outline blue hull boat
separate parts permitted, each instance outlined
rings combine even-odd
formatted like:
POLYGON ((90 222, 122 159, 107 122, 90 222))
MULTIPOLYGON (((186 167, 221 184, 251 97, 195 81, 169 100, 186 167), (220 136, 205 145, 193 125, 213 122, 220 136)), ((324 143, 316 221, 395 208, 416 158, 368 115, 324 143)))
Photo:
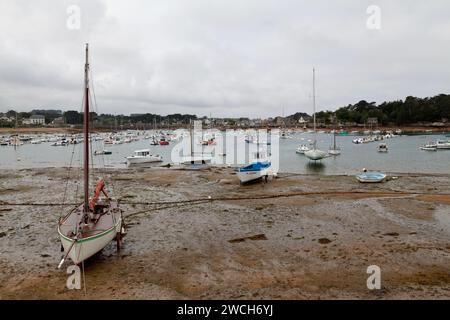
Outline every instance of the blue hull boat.
POLYGON ((242 184, 243 183, 244 183, 262 178, 263 177, 268 176, 273 174, 271 168, 271 162, 267 161, 258 161, 246 166, 239 168, 237 174, 242 184))

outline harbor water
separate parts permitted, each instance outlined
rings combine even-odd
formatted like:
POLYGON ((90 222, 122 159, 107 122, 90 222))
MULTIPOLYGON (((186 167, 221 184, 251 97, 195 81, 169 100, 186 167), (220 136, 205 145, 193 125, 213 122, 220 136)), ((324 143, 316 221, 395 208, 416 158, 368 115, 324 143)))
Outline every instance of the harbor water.
MULTIPOLYGON (((440 150, 436 152, 423 151, 418 148, 430 141, 435 141, 439 139, 449 139, 443 135, 404 135, 385 140, 390 151, 386 153, 378 153, 377 148, 381 142, 374 142, 362 144, 355 144, 351 141, 357 136, 336 136, 337 144, 341 149, 341 155, 328 157, 316 163, 310 161, 304 156, 295 152, 296 148, 302 144, 308 145, 314 137, 314 133, 292 133, 288 139, 279 139, 279 161, 280 172, 334 175, 359 173, 363 168, 395 173, 413 173, 446 174, 450 173, 450 150, 440 150)), ((82 144, 56 147, 47 142, 37 144, 25 143, 19 147, 7 146, 0 146, 0 166, 3 170, 10 169, 54 167, 79 166, 82 159, 82 144)), ((160 154, 165 161, 156 165, 163 165, 171 162, 171 149, 180 141, 173 141, 167 146, 150 146, 150 140, 141 137, 140 140, 121 144, 104 146, 102 141, 94 141, 92 150, 101 150, 105 149, 112 152, 112 155, 93 156, 94 165, 105 167, 126 168, 126 157, 132 155, 135 150, 144 149, 150 149, 152 154, 160 154)), ((333 142, 333 135, 329 133, 317 133, 318 148, 327 151, 333 142)))

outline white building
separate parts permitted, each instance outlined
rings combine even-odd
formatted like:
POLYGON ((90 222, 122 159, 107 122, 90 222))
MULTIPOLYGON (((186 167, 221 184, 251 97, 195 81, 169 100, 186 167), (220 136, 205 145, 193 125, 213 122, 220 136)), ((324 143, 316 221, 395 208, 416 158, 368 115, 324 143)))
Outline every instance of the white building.
POLYGON ((22 123, 26 125, 45 125, 45 116, 39 115, 32 115, 31 117, 27 119, 23 119, 22 123))

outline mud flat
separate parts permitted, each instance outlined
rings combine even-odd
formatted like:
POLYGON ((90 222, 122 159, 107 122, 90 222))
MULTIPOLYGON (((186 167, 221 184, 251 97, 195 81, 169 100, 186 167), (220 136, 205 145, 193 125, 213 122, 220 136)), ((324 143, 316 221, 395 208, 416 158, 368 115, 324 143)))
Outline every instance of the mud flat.
MULTIPOLYGON (((101 174, 114 178, 109 186, 122 201, 128 230, 123 249, 117 254, 114 242, 85 264, 87 291, 66 289, 66 272, 56 268, 61 256, 56 229, 57 218, 68 208, 33 206, 0 206, 0 299, 218 299, 395 299, 450 299, 450 176, 402 176, 379 185, 361 185, 351 176, 315 176, 283 174, 271 182, 241 186, 231 169, 213 169, 202 172, 167 169, 143 169, 139 170, 116 170, 101 174), (381 290, 367 290, 367 268, 370 264, 381 267, 381 290), (186 202, 193 199, 202 199, 206 201, 186 202), (134 204, 144 202, 154 203, 150 205, 134 204)), ((0 203, 62 203, 68 170, 49 168, 0 172, 0 203)), ((69 182, 67 202, 79 202, 81 195, 74 182, 69 182)))

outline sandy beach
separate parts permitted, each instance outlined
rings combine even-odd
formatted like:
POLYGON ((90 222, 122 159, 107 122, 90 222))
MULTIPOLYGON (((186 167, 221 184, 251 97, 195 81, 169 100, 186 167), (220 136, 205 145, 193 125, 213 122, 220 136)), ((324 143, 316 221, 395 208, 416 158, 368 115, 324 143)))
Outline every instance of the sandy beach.
MULTIPOLYGON (((62 255, 56 229, 58 217, 71 207, 19 206, 0 205, 0 299, 347 299, 450 299, 450 176, 401 175, 382 184, 360 185, 353 177, 282 174, 275 180, 248 185, 240 185, 233 171, 227 168, 214 168, 206 171, 185 171, 170 169, 120 169, 108 171, 101 175, 114 182, 107 187, 122 201, 127 229, 124 246, 118 253, 113 242, 85 265, 86 290, 69 290, 65 287, 67 262, 60 271, 57 267, 62 255), (366 269, 370 264, 381 267, 382 290, 368 290, 366 269), (151 205, 135 204, 145 202, 160 203, 151 205)), ((68 170, 49 168, 0 171, 0 203, 62 203, 68 170)), ((76 192, 76 184, 71 180, 68 185, 68 202, 80 203, 81 191, 76 192)))

